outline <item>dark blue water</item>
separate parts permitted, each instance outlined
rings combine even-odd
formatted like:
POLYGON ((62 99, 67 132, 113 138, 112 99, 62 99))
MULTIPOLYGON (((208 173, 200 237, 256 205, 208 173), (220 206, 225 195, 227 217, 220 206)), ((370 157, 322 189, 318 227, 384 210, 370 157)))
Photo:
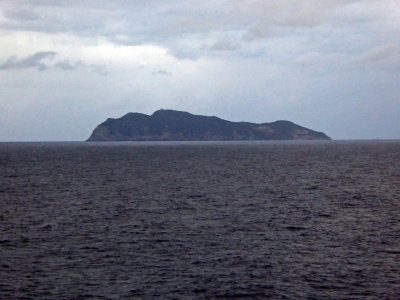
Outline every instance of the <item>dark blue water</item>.
POLYGON ((0 144, 0 299, 238 299, 400 299, 400 141, 377 142, 154 143, 113 143, 109 144, 87 143, 0 144))

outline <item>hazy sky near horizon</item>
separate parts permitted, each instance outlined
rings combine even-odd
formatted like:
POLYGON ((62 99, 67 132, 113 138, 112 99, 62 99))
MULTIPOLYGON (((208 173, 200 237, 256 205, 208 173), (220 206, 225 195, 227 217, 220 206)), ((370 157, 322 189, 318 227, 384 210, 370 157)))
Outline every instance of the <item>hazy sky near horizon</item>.
POLYGON ((325 133, 335 139, 400 139, 400 0, 215 0, 193 1, 137 0, 127 1, 79 0, 0 0, 0 141, 13 141, 86 140, 96 126, 109 117, 119 117, 129 112, 151 113, 161 108, 182 110, 197 114, 212 115, 234 121, 267 122, 284 119, 325 133))

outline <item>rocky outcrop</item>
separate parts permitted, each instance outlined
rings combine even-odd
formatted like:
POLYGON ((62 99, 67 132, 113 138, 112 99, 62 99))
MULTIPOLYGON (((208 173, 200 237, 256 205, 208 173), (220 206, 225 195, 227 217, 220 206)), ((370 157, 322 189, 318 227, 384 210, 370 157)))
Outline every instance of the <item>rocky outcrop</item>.
POLYGON ((263 123, 259 124, 247 122, 233 122, 224 120, 214 116, 210 116, 194 115, 187 112, 168 110, 158 110, 151 115, 147 115, 138 113, 129 113, 122 117, 117 119, 110 118, 95 128, 88 141, 219 141, 242 140, 331 140, 328 136, 321 132, 314 131, 295 124, 289 121, 278 121, 270 123, 263 123))

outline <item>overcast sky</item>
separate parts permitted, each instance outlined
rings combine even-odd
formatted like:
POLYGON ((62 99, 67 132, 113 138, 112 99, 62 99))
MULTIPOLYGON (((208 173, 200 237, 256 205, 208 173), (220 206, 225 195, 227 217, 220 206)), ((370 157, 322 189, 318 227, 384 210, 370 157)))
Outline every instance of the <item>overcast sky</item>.
POLYGON ((111 1, 93 0, 25 0, 0 0, 0 141, 86 140, 95 127, 109 117, 119 117, 129 112, 151 113, 161 108, 181 110, 197 114, 212 115, 234 121, 267 122, 278 120, 289 120, 306 127, 324 132, 335 139, 400 139, 400 0, 205 0, 201 1, 183 0, 115 0, 111 1))

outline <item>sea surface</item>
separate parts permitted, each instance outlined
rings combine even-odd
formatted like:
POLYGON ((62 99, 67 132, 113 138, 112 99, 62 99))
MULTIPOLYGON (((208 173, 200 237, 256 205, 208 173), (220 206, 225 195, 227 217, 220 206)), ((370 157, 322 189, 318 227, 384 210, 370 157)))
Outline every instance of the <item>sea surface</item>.
POLYGON ((312 142, 132 143, 0 143, 0 299, 400 299, 400 141, 316 141, 312 142))

